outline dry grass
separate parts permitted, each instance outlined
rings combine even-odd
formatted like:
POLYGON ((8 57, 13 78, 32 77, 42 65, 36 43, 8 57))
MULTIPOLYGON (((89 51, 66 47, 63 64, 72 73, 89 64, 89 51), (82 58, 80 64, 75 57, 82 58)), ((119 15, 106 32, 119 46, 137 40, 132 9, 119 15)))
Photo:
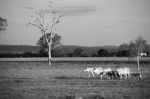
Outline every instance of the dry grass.
POLYGON ((86 74, 82 71, 84 67, 110 67, 115 68, 119 66, 122 67, 129 67, 132 71, 136 71, 137 70, 136 65, 135 63, 131 63, 101 62, 53 62, 51 67, 48 67, 48 63, 46 62, 0 62, 0 99, 113 99, 150 99, 150 70, 149 63, 142 63, 141 66, 143 80, 141 80, 134 78, 123 80, 119 80, 115 79, 109 80, 107 79, 101 80, 98 78, 88 78, 86 74))
MULTIPOLYGON (((61 57, 59 57, 52 58, 52 61, 57 62, 70 62, 70 61, 74 62, 78 61, 79 62, 91 62, 95 61, 110 62, 136 62, 136 58, 132 57, 65 57, 59 58, 61 57)), ((0 58, 0 61, 12 61, 12 62, 16 61, 20 62, 21 61, 28 61, 26 62, 32 61, 30 62, 39 61, 39 62, 44 61, 42 62, 48 61, 48 58, 38 57, 40 58, 0 58)), ((144 62, 148 62, 150 61, 150 57, 142 57, 141 56, 140 61, 144 62)))

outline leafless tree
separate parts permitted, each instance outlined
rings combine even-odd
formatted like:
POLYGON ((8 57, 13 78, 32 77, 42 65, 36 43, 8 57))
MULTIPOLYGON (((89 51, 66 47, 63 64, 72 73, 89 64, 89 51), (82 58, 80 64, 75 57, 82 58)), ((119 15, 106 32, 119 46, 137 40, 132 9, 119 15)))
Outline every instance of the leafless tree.
POLYGON ((146 47, 147 45, 147 41, 141 36, 139 36, 139 37, 135 39, 136 48, 137 54, 137 58, 138 70, 140 69, 139 59, 141 56, 140 55, 146 47))
POLYGON ((140 61, 139 63, 140 59, 141 56, 140 55, 144 50, 147 46, 147 41, 141 36, 140 36, 136 38, 135 41, 130 42, 129 46, 130 54, 131 56, 136 57, 137 62, 138 70, 140 69, 140 61))
POLYGON ((0 32, 6 30, 7 25, 8 27, 7 20, 1 17, 0 18, 0 32))
POLYGON ((63 15, 60 15, 58 10, 54 9, 52 5, 53 3, 54 2, 50 1, 49 6, 49 10, 43 10, 35 11, 33 16, 31 16, 33 19, 33 21, 28 23, 28 25, 31 25, 38 28, 42 34, 43 39, 43 43, 48 45, 48 58, 49 66, 51 66, 51 61, 52 57, 51 56, 51 52, 53 44, 52 45, 53 41, 53 38, 57 36, 54 35, 56 35, 55 31, 56 29, 56 25, 59 23, 62 16, 63 15), (46 15, 51 15, 49 16, 46 15), (50 19, 51 17, 51 21, 50 19))

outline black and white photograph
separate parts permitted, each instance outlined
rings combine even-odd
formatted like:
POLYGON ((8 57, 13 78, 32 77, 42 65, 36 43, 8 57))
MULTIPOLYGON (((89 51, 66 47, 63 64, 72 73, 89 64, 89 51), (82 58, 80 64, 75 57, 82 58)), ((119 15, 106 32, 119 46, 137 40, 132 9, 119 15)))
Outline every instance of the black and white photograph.
POLYGON ((0 0, 0 99, 150 99, 150 0, 0 0))

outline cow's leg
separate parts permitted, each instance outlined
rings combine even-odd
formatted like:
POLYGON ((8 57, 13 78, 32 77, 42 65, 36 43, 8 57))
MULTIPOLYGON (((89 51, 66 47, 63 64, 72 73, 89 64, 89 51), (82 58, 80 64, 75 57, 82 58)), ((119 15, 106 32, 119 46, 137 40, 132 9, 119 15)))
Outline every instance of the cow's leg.
POLYGON ((127 76, 127 74, 122 74, 124 75, 124 79, 127 79, 128 74, 127 76))
POLYGON ((129 75, 125 74, 124 75, 124 79, 127 79, 127 76, 129 75))
POLYGON ((91 73, 94 78, 95 76, 93 72, 92 71, 91 73))
POLYGON ((140 72, 139 78, 142 80, 142 76, 140 72))
POLYGON ((123 77, 121 73, 120 75, 120 79, 124 78, 123 77))
POLYGON ((128 72, 128 76, 130 80, 130 74, 128 72))
POLYGON ((88 71, 88 76, 90 79, 91 75, 88 71))
POLYGON ((128 74, 125 74, 125 79, 129 78, 128 77, 128 74))
POLYGON ((100 74, 100 77, 102 81, 102 76, 104 75, 100 74))
POLYGON ((101 81, 102 79, 102 75, 100 75, 101 81))

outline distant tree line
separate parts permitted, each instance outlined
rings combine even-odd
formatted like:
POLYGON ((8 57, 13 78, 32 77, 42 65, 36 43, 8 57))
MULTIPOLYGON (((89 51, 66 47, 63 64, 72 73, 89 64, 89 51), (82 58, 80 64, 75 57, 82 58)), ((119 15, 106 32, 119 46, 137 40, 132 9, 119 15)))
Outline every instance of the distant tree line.
MULTIPOLYGON (((74 51, 68 52, 61 50, 61 48, 56 49, 52 49, 51 52, 52 57, 137 57, 140 51, 141 52, 147 53, 147 57, 150 57, 150 46, 148 46, 147 42, 142 37, 138 37, 140 38, 134 39, 136 40, 129 43, 122 44, 117 48, 119 49, 113 50, 106 50, 108 49, 101 48, 93 53, 90 53, 85 49, 80 48, 80 47, 73 50, 74 51)), ((48 57, 47 50, 45 46, 41 46, 41 50, 40 51, 36 53, 31 52, 15 53, 0 53, 0 57, 2 58, 7 57, 48 57)), ((57 38, 60 38, 60 36, 57 36, 57 38)), ((56 40, 59 42, 60 40, 61 39, 56 40)))
MULTIPOLYGON (((52 50, 52 57, 130 57, 132 56, 131 49, 128 48, 130 47, 126 45, 128 44, 123 44, 119 46, 119 49, 114 51, 113 49, 113 51, 102 48, 97 51, 97 52, 90 54, 87 52, 85 52, 85 50, 81 48, 78 48, 74 49, 74 51, 66 53, 61 50, 62 49, 56 50, 52 50)), ((42 50, 38 51, 40 52, 35 53, 31 52, 17 53, 0 53, 0 57, 2 58, 7 57, 48 57, 48 54, 42 50)), ((143 51, 147 53, 147 57, 150 57, 150 53, 149 50, 147 50, 143 51)))

